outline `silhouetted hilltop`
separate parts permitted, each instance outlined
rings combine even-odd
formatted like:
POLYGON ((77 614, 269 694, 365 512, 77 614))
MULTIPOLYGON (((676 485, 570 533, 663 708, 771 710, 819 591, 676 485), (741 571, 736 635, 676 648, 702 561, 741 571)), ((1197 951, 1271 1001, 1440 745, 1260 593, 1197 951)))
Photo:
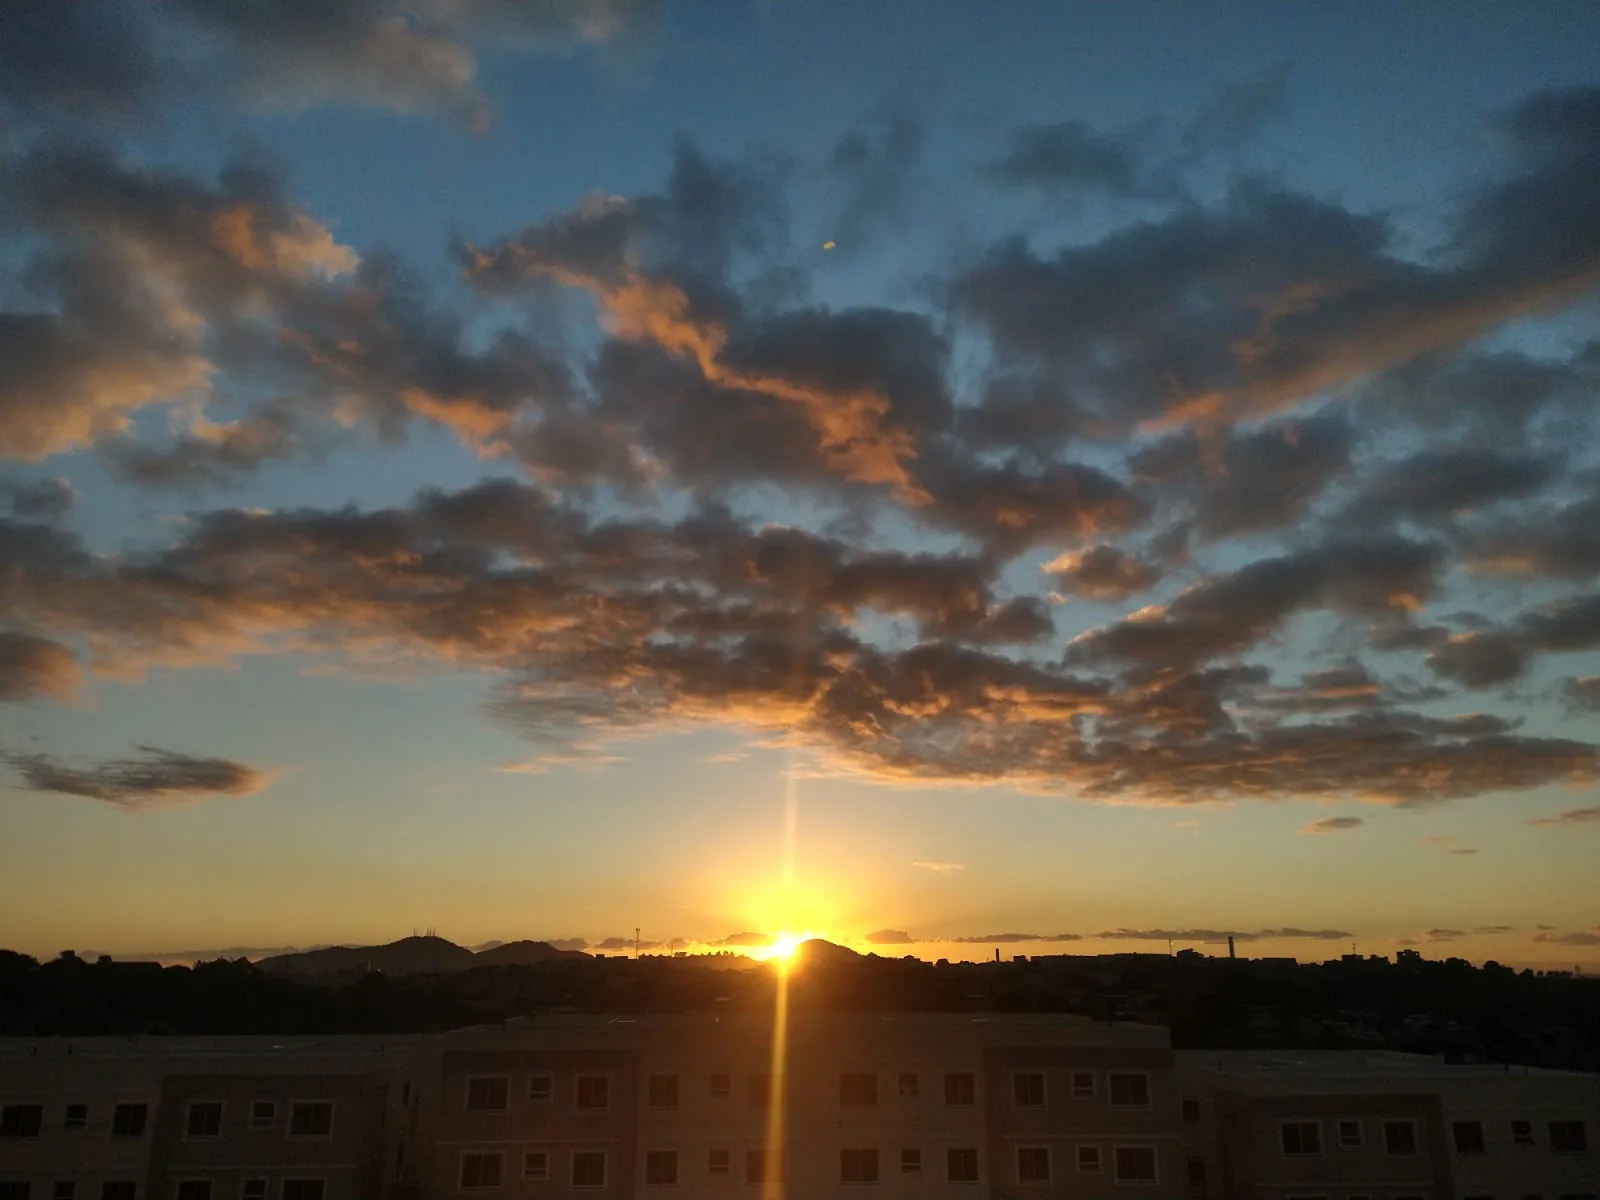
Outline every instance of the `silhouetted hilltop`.
POLYGON ((588 957, 582 951, 558 949, 543 941, 519 940, 482 950, 473 955, 472 960, 468 965, 473 967, 486 966, 537 965, 564 959, 582 959, 588 957))
POLYGON ((437 936, 411 936, 385 945, 361 947, 335 947, 263 958, 257 965, 268 973, 309 978, 363 974, 371 972, 399 975, 462 971, 478 964, 480 958, 467 949, 437 936))
POLYGON ((824 964, 859 961, 863 956, 851 949, 820 938, 812 938, 801 943, 795 950, 795 958, 797 962, 808 964, 824 964))

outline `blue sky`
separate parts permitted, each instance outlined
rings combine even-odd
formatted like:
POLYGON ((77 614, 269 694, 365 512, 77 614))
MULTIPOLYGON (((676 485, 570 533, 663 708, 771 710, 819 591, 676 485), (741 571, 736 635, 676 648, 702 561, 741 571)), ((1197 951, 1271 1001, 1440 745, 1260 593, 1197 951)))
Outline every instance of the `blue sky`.
POLYGON ((1247 934, 1263 954, 1422 946, 1479 959, 1565 964, 1600 943, 1592 883, 1600 661, 1600 460, 1596 453, 1600 33, 1576 6, 1351 14, 1297 6, 883 4, 337 1, 311 22, 292 9, 114 0, 61 21, 31 2, 0 16, 0 171, 0 533, 0 943, 35 953, 374 942, 430 926, 464 944, 521 937, 715 944, 735 933, 805 932, 925 956, 1078 945, 1090 952, 1247 934))

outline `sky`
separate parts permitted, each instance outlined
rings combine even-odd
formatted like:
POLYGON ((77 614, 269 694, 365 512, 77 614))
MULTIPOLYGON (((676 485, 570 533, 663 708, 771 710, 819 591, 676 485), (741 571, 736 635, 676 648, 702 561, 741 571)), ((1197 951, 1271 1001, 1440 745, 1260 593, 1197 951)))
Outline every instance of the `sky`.
POLYGON ((385 942, 426 928, 466 945, 534 937, 587 948, 758 949, 779 933, 928 958, 1193 948, 1318 960, 1355 949, 1563 967, 1600 960, 1600 444, 1600 29, 1583 6, 1384 7, 977 4, 577 0, 23 1, 0 8, 0 945, 42 956, 70 947, 126 955, 385 942))

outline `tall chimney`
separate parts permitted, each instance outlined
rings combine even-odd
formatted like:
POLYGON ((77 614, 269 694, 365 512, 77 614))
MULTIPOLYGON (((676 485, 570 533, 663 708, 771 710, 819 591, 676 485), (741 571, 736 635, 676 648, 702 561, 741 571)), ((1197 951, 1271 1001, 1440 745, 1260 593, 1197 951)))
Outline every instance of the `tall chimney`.
POLYGON ((1228 955, 1230 959, 1235 959, 1235 945, 1233 936, 1229 934, 1228 941, 1228 955))

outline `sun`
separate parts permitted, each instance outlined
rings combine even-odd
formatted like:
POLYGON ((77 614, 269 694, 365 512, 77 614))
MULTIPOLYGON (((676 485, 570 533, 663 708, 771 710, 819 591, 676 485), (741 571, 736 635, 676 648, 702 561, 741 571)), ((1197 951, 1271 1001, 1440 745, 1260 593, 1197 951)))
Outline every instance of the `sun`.
POLYGON ((765 961, 771 961, 781 964, 788 964, 792 961, 801 945, 812 938, 814 934, 807 933, 781 933, 776 935, 768 945, 759 949, 753 956, 765 961))

